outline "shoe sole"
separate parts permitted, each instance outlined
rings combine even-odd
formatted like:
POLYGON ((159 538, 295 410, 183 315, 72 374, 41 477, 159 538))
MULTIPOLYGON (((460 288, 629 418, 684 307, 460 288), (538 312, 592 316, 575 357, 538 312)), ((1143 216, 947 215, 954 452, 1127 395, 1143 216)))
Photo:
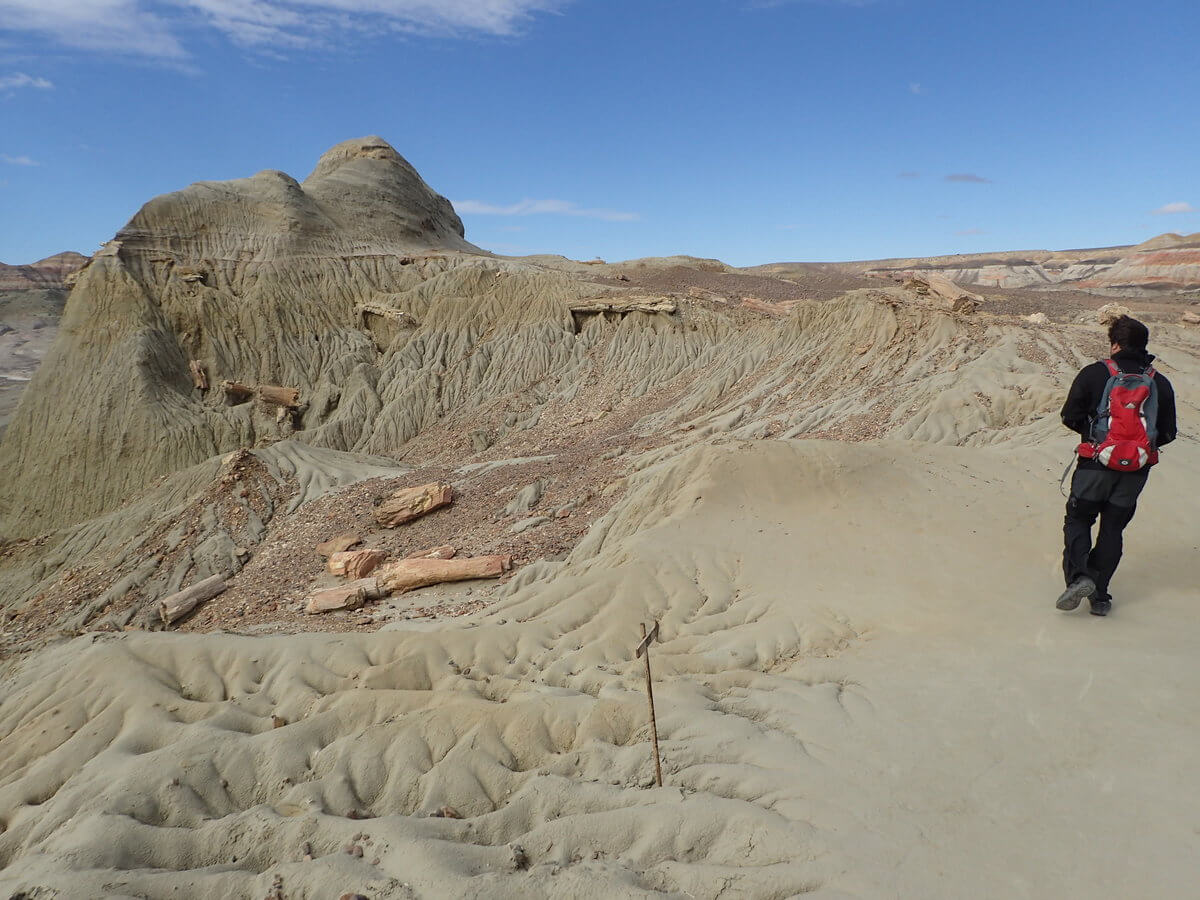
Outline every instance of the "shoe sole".
POLYGON ((1101 610, 1094 608, 1090 610, 1091 614, 1097 616, 1107 616, 1112 608, 1110 606, 1109 608, 1101 610))
POLYGON ((1090 595, 1095 589, 1095 584, 1089 581, 1083 581, 1075 584, 1067 588, 1060 596, 1056 604, 1057 610, 1070 611, 1076 609, 1084 598, 1090 595))

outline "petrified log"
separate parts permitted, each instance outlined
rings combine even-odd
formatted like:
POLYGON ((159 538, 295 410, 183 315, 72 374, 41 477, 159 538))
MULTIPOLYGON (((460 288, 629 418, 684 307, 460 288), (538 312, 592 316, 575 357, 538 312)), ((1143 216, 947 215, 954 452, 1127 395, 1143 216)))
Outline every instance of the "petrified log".
POLYGON ((221 387, 230 403, 235 405, 243 403, 250 399, 254 395, 254 390, 249 386, 233 381, 226 380, 221 382, 221 387))
POLYGON ((208 390, 208 382, 206 370, 201 362, 193 359, 189 363, 189 367, 193 382, 194 387, 202 392, 208 390))
POLYGON ((257 394, 260 400, 285 408, 292 409, 299 408, 300 389, 269 385, 261 385, 257 386, 257 394))
POLYGON ((159 604, 159 612, 164 624, 169 625, 188 613, 197 605, 222 593, 226 589, 225 577, 218 573, 193 585, 188 588, 162 599, 159 604))
POLYGON ((375 513, 376 520, 382 527, 393 528, 422 516, 434 510, 451 503, 453 494, 452 487, 446 483, 430 483, 424 485, 398 490, 377 502, 375 513))
POLYGON ((330 574, 349 577, 352 581, 364 578, 382 562, 388 556, 386 551, 375 549, 364 549, 363 550, 336 552, 330 555, 328 562, 328 570, 330 574))
POLYGON ((408 559, 395 562, 378 572, 378 580, 384 592, 403 592, 434 584, 481 578, 495 578, 512 568, 511 555, 493 555, 461 559, 408 559))
POLYGON ((650 313, 675 313, 677 306, 675 300, 666 297, 634 296, 628 297, 609 296, 575 301, 569 303, 570 312, 585 314, 641 312, 650 313))
POLYGON ((456 548, 449 545, 444 545, 436 547, 422 549, 406 555, 403 559, 452 559, 456 554, 456 548))
POLYGON ((1200 324, 1200 314, 1190 311, 1184 311, 1181 316, 1181 321, 1186 324, 1200 324))
POLYGON ((333 588, 315 591, 306 598, 306 613, 315 614, 343 609, 358 609, 365 601, 378 599, 384 594, 376 578, 366 578, 333 588))
POLYGON ((317 544, 315 549, 318 554, 328 557, 336 553, 345 551, 356 544, 360 543, 361 539, 357 534, 347 533, 317 544))

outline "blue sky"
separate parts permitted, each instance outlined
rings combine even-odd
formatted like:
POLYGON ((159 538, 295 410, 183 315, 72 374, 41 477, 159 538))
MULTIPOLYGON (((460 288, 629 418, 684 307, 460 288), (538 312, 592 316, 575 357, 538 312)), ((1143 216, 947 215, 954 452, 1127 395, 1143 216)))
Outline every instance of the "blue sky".
POLYGON ((578 259, 693 253, 743 265, 779 260, 833 260, 1010 249, 1087 247, 1136 242, 1163 231, 1200 232, 1200 47, 1200 3, 1188 2, 945 2, 941 0, 611 0, 7 0, 0 0, 0 261, 21 264, 66 248, 90 253, 152 196, 198 181, 239 177, 270 167, 304 178, 322 151, 345 138, 380 133, 460 208, 470 241, 501 253, 559 252, 578 259))

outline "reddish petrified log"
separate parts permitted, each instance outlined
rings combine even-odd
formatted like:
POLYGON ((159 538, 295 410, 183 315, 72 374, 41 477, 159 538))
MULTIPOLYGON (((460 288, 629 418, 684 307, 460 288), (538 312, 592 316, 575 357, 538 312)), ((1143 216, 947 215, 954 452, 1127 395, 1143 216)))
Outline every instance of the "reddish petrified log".
POLYGON ((243 403, 250 399, 254 392, 252 387, 233 381, 226 380, 221 383, 221 387, 230 403, 235 405, 243 403))
POLYGON ((439 559, 443 560, 452 559, 456 554, 456 548, 449 545, 444 545, 435 547, 422 549, 408 554, 403 559, 439 559))
POLYGON ((306 598, 306 613, 315 614, 343 609, 358 609, 365 601, 379 599, 383 594, 376 578, 366 578, 333 588, 315 591, 306 598))
POLYGON ((331 554, 328 561, 328 571, 334 575, 344 576, 352 580, 356 580, 364 578, 387 558, 387 551, 375 549, 364 549, 360 550, 336 552, 331 554))
POLYGON ((384 498, 377 505, 375 511, 375 519, 382 527, 393 528, 410 521, 451 503, 453 495, 451 485, 444 483, 430 483, 424 485, 399 490, 384 498))
POLYGON ((317 544, 315 549, 318 554, 328 557, 335 553, 346 551, 351 547, 361 542, 359 535, 347 533, 317 544))
POLYGON ((299 407, 300 389, 269 385, 261 385, 257 386, 257 393, 260 400, 283 408, 294 409, 299 407))
POLYGON ((434 584, 481 578, 495 578, 512 568, 511 557, 504 554, 471 558, 446 560, 434 559, 409 559, 398 561, 379 571, 378 580, 383 590, 389 593, 407 591, 434 584))

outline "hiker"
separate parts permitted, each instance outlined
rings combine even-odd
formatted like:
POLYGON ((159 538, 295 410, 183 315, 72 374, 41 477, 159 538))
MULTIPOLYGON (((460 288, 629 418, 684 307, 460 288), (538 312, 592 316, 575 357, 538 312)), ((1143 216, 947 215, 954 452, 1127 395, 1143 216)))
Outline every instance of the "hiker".
POLYGON ((1059 610, 1074 610, 1086 596, 1093 615, 1104 616, 1111 611, 1110 581, 1122 556, 1122 532, 1135 515, 1137 499, 1147 481, 1150 469, 1158 460, 1158 450, 1176 438, 1176 414, 1174 392, 1168 380, 1151 366, 1154 356, 1146 351, 1150 332, 1144 324, 1126 315, 1113 320, 1108 331, 1112 357, 1083 368, 1074 380, 1060 415, 1065 425, 1082 436, 1064 522, 1064 574, 1067 587, 1056 603, 1059 610), (1091 528, 1099 516, 1099 533, 1093 546, 1091 528))

